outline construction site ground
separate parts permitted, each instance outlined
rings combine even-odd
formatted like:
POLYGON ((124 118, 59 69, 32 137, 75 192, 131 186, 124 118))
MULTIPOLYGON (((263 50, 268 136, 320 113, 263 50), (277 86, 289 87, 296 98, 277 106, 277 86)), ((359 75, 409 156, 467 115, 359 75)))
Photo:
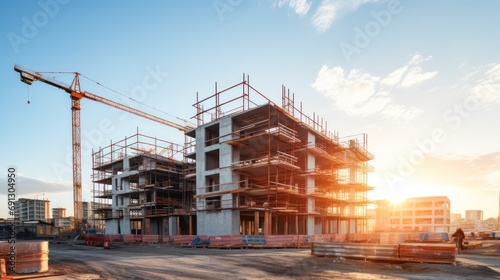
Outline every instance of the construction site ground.
MULTIPOLYGON (((500 279, 500 241, 484 241, 482 247, 463 251, 458 253, 456 264, 403 263, 390 263, 338 258, 323 258, 312 256, 309 249, 219 249, 197 248, 178 248, 163 244, 132 244, 114 243, 109 251, 98 247, 89 247, 72 243, 58 244, 50 244, 49 272, 37 275, 46 275, 48 279, 219 279, 386 279, 500 279)), ((13 278, 26 279, 27 275, 13 278)))

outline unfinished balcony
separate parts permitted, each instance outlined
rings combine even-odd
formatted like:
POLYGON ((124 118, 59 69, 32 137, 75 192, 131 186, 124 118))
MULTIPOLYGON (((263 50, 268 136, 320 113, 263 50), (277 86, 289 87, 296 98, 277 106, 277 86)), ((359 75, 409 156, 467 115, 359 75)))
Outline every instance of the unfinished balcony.
POLYGON ((300 170, 300 167, 296 165, 298 158, 283 152, 278 151, 276 155, 264 156, 257 158, 250 159, 238 161, 231 164, 231 170, 243 170, 250 169, 257 174, 259 170, 265 171, 269 165, 278 167, 283 169, 292 171, 296 171, 300 170))

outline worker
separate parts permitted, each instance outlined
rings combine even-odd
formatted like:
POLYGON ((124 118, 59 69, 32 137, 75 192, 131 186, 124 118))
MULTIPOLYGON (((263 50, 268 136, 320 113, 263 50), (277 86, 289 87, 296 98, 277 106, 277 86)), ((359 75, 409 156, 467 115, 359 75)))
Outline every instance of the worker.
POLYGON ((461 228, 457 228, 455 232, 452 235, 452 237, 455 243, 460 250, 463 250, 463 241, 465 237, 465 234, 461 228))

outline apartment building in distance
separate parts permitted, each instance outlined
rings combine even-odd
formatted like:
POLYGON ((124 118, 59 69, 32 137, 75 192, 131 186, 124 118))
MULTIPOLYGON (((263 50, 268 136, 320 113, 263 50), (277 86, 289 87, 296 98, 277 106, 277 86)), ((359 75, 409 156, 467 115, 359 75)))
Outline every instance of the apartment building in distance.
POLYGON ((61 223, 61 219, 64 217, 66 217, 66 208, 62 208, 58 207, 59 208, 52 208, 52 221, 55 227, 62 227, 61 223))
POLYGON ((329 131, 326 122, 318 116, 307 116, 302 111, 302 104, 296 106, 293 96, 282 87, 282 106, 277 105, 255 89, 245 79, 240 83, 225 89, 215 91, 213 95, 194 103, 197 112, 194 117, 198 122, 198 127, 187 133, 188 140, 186 157, 195 160, 197 230, 198 234, 211 235, 263 234, 267 235, 348 233, 367 232, 367 192, 373 189, 367 183, 368 163, 373 157, 367 150, 368 141, 365 134, 342 138, 337 133, 329 131))
POLYGON ((435 196, 433 197, 418 197, 408 198, 400 203, 396 203, 386 200, 379 200, 376 204, 376 220, 377 222, 375 230, 380 232, 389 231, 403 231, 426 232, 450 232, 450 200, 445 196, 435 196))
POLYGON ((42 221, 50 224, 50 200, 31 199, 23 198, 19 198, 15 203, 15 207, 14 216, 16 220, 21 221, 42 221))
POLYGON ((457 213, 451 213, 451 226, 450 228, 453 232, 456 228, 460 228, 466 232, 489 231, 494 231, 498 230, 497 219, 492 217, 483 220, 483 210, 466 210, 464 219, 461 214, 457 213))
POLYGON ((466 210, 465 213, 465 219, 474 223, 477 221, 482 221, 483 219, 483 210, 466 210))

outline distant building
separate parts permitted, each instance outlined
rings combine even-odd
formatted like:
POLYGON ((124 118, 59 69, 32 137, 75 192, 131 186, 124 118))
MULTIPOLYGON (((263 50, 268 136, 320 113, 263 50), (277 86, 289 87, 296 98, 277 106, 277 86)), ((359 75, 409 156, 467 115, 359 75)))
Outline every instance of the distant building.
POLYGON ((15 211, 14 215, 16 220, 23 221, 39 221, 50 222, 50 200, 45 200, 33 199, 19 198, 15 203, 15 211))
POLYGON ((82 202, 83 215, 82 218, 84 222, 86 222, 90 219, 92 218, 92 202, 82 202))
POLYGON ((482 219, 483 215, 483 210, 466 210, 466 218, 462 218, 461 214, 452 214, 450 230, 453 231, 460 227, 463 231, 468 232, 487 231, 491 231, 498 230, 497 218, 489 218, 485 220, 482 219))
POLYGON ((482 221, 483 219, 483 210, 466 210, 465 213, 465 219, 471 222, 482 221))
POLYGON ((500 229, 497 226, 497 219, 492 217, 485 220, 479 222, 478 230, 485 231, 495 231, 500 229))
POLYGON ((61 217, 59 220, 59 226, 65 229, 73 230, 75 225, 75 220, 73 216, 68 216, 70 217, 61 217))
POLYGON ((54 226, 58 227, 62 227, 60 224, 60 219, 64 217, 66 217, 66 208, 52 208, 52 219, 54 226))
POLYGON ((375 228, 376 231, 406 231, 429 232, 450 232, 450 200, 445 196, 436 196, 434 197, 420 197, 408 198, 400 203, 393 203, 387 200, 379 200, 376 204, 376 220, 377 224, 375 228))

